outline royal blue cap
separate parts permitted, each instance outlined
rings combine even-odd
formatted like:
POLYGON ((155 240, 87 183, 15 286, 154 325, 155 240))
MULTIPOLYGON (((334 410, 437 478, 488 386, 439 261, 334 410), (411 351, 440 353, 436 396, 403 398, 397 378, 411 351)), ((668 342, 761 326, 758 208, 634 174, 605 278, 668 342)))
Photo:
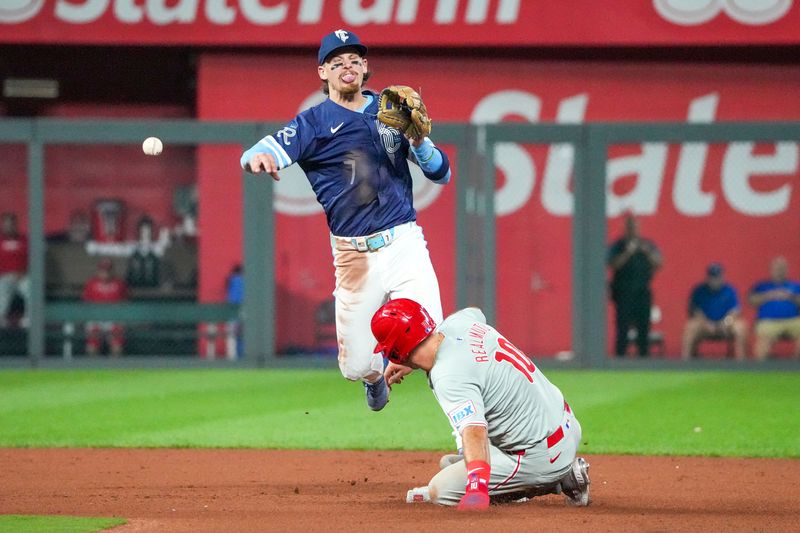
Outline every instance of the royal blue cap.
POLYGON ((714 262, 709 265, 707 269, 707 276, 717 277, 722 275, 724 271, 723 267, 719 262, 714 262))
POLYGON ((362 57, 366 56, 367 52, 367 47, 362 44, 359 39, 354 33, 341 29, 329 33, 322 38, 318 54, 319 65, 322 65, 330 54, 340 49, 347 48, 355 48, 362 57))

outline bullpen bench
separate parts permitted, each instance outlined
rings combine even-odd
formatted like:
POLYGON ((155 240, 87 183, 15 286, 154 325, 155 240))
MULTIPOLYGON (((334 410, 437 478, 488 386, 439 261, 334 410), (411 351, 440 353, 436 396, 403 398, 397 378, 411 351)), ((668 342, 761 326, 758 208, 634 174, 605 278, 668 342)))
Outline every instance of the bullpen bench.
POLYGON ((126 328, 126 346, 141 346, 148 342, 164 349, 157 355, 186 355, 187 346, 195 345, 195 353, 205 356, 215 357, 219 355, 221 345, 235 345, 239 315, 239 306, 235 304, 220 303, 216 304, 201 304, 189 302, 131 302, 115 304, 97 304, 78 302, 48 303, 45 309, 46 323, 60 325, 62 357, 71 359, 75 351, 75 346, 85 340, 84 324, 88 322, 110 322, 123 324, 126 328))

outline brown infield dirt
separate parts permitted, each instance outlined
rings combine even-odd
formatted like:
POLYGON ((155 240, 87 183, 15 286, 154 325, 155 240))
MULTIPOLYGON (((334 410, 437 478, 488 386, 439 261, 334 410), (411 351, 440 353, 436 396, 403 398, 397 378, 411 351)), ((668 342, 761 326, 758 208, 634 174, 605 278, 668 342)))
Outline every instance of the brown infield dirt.
POLYGON ((485 513, 465 513, 432 504, 405 504, 406 489, 425 484, 436 471, 439 454, 427 452, 132 449, 0 449, 0 514, 111 516, 127 518, 128 524, 112 529, 116 532, 147 531, 181 532, 322 531, 329 533, 341 531, 430 531, 441 532, 568 531, 799 531, 800 460, 695 458, 691 457, 586 456, 590 464, 592 503, 588 508, 567 508, 562 496, 552 495, 520 503, 494 505, 485 513))

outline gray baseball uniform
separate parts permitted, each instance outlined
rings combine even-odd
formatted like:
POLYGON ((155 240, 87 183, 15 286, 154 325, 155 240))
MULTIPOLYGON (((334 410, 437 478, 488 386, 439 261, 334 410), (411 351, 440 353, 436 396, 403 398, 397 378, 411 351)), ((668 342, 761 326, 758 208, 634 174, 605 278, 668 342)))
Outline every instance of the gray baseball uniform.
MULTIPOLYGON (((490 496, 509 495, 533 495, 553 492, 559 480, 567 474, 576 455, 581 436, 581 427, 559 389, 548 380, 530 359, 490 326, 479 308, 467 308, 449 316, 436 330, 445 336, 437 352, 435 363, 429 374, 430 386, 453 428, 460 434, 469 425, 479 425, 487 428, 490 445, 491 478, 489 485, 490 496)), ((455 506, 465 493, 466 467, 462 460, 444 468, 431 480, 429 487, 433 502, 455 506)))

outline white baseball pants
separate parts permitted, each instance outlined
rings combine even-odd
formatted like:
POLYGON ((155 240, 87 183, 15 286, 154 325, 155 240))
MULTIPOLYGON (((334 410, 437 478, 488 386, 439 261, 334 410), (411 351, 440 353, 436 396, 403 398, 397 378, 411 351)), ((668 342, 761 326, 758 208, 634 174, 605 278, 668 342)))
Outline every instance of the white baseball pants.
MULTIPOLYGON (((548 439, 544 439, 531 448, 517 453, 508 453, 490 445, 490 454, 491 476, 489 487, 490 497, 512 494, 522 496, 542 495, 553 492, 557 484, 570 470, 571 465, 576 456, 582 433, 580 424, 571 411, 565 409, 560 428, 563 435, 557 442, 550 438, 552 445, 548 447, 548 439)), ((442 469, 429 483, 431 502, 443 505, 457 505, 465 493, 466 479, 466 466, 463 459, 442 469)))
POLYGON ((392 241, 387 245, 373 251, 358 251, 352 243, 352 238, 331 236, 331 241, 336 280, 334 294, 336 301, 336 322, 339 367, 344 377, 349 380, 362 380, 372 383, 379 379, 383 372, 382 354, 373 354, 377 342, 371 332, 371 319, 378 308, 391 299, 410 298, 420 303, 438 324, 443 320, 438 281, 432 265, 422 229, 414 221, 395 226, 392 241))

